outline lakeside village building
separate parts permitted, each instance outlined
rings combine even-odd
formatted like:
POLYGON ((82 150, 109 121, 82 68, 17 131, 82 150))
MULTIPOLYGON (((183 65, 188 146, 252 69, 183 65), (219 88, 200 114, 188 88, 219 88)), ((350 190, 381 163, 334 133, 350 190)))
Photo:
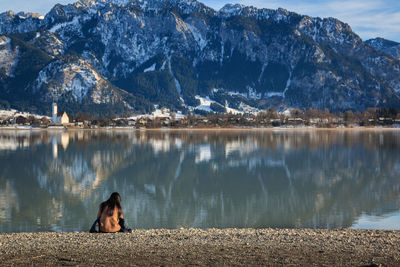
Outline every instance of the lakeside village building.
POLYGON ((63 124, 61 125, 69 124, 69 118, 66 112, 58 112, 57 105, 58 104, 54 102, 52 108, 52 123, 55 124, 63 124))

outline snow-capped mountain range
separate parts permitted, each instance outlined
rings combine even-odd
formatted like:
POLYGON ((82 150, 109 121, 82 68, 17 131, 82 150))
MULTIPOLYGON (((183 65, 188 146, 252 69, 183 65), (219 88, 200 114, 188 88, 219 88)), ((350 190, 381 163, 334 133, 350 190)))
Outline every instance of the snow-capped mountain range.
POLYGON ((105 114, 115 114, 151 111, 157 105, 176 110, 198 110, 223 112, 236 111, 247 112, 265 109, 308 108, 328 109, 332 111, 363 110, 369 107, 398 107, 400 103, 400 70, 399 45, 391 41, 376 39, 365 42, 345 23, 333 18, 323 19, 300 15, 283 9, 274 10, 227 4, 219 12, 195 0, 81 0, 73 4, 56 6, 46 15, 7 12, 0 14, 0 98, 9 102, 13 107, 44 112, 50 109, 49 103, 56 100, 62 108, 70 112, 80 111, 105 114))

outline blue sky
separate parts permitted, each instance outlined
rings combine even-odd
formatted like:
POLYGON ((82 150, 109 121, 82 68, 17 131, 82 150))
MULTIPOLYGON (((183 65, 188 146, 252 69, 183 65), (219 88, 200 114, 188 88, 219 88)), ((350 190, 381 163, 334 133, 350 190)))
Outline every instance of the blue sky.
MULTIPOLYGON (((333 0, 321 0, 317 1, 307 0, 201 0, 199 1, 217 10, 227 3, 240 3, 246 5, 250 5, 261 8, 270 8, 274 9, 281 7, 298 13, 312 16, 327 17, 335 17, 349 24, 355 32, 361 36, 364 40, 376 37, 381 37, 400 42, 400 0, 349 0, 345 1, 333 0)), ((31 11, 43 14, 47 13, 56 3, 68 4, 77 0, 0 0, 0 13, 7 10, 22 11, 31 11)))

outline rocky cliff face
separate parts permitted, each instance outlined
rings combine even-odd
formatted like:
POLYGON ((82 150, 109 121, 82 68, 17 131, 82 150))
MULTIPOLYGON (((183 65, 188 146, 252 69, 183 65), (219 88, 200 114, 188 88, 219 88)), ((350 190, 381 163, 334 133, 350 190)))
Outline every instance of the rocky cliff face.
POLYGON ((276 10, 260 9, 238 5, 227 5, 217 12, 194 0, 82 0, 70 5, 57 5, 44 17, 6 13, 0 15, 0 34, 3 41, 0 45, 0 55, 9 54, 0 65, 1 97, 15 103, 23 103, 30 107, 56 99, 69 107, 84 103, 93 106, 105 104, 109 109, 124 112, 150 111, 154 103, 177 110, 192 110, 245 112, 269 108, 285 109, 289 107, 329 109, 335 111, 350 109, 357 110, 379 106, 398 106, 400 102, 400 60, 392 55, 380 52, 378 47, 365 43, 351 30, 350 26, 333 18, 323 19, 304 16, 281 9, 276 10), (15 74, 21 66, 20 58, 27 60, 33 71, 15 88, 15 74), (28 56, 36 50, 41 52, 37 60, 28 56), (35 101, 26 103, 23 97, 35 95, 35 101))
POLYGON ((391 56, 396 59, 400 60, 400 43, 399 43, 381 38, 376 38, 374 39, 370 39, 365 42, 374 48, 387 54, 391 56))

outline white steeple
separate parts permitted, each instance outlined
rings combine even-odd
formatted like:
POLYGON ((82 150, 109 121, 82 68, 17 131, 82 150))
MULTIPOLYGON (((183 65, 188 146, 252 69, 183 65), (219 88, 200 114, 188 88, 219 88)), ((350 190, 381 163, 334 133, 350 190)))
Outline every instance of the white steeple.
POLYGON ((54 102, 52 108, 52 121, 54 124, 57 123, 57 112, 58 114, 57 107, 57 103, 54 102))

